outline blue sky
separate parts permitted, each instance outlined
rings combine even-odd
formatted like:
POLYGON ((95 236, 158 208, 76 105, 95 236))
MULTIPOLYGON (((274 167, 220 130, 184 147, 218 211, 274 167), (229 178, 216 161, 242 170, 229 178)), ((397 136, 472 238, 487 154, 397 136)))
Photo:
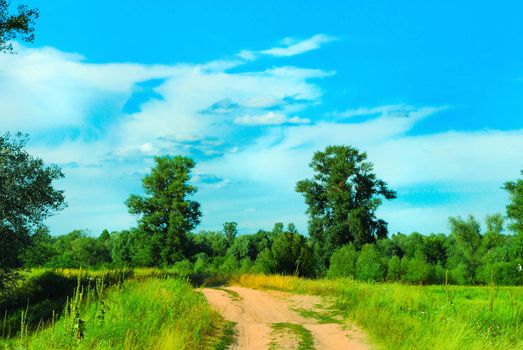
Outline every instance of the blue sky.
POLYGON ((104 228, 116 231, 136 224, 123 203, 130 193, 140 193, 140 178, 151 168, 153 155, 181 154, 193 157, 198 163, 193 177, 204 214, 200 229, 219 229, 223 221, 237 221, 243 233, 271 227, 275 221, 294 222, 303 233, 306 229, 305 205, 294 189, 295 182, 311 175, 307 165, 313 153, 329 144, 350 144, 368 152, 378 174, 398 192, 398 199, 385 204, 378 213, 389 222, 390 232, 447 232, 447 216, 483 215, 503 211, 508 198, 500 188, 503 182, 517 178, 523 165, 523 29, 521 1, 508 1, 496 6, 489 2, 335 1, 241 1, 153 1, 29 1, 41 10, 35 45, 17 45, 18 55, 0 55, 0 132, 21 130, 31 135, 30 150, 48 162, 58 163, 67 177, 57 185, 65 190, 69 207, 47 221, 55 235, 80 227, 97 234, 104 228))

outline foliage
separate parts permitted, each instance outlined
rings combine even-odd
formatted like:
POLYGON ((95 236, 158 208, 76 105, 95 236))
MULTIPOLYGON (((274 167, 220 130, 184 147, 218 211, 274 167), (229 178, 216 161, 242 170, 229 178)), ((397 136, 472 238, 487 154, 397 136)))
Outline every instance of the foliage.
POLYGON ((32 156, 24 149, 28 140, 26 135, 18 133, 13 136, 6 134, 0 137, 0 211, 3 215, 0 219, 0 228, 4 230, 10 230, 17 233, 28 232, 33 228, 41 225, 42 221, 56 211, 64 208, 64 200, 63 191, 53 189, 53 181, 63 178, 63 174, 57 166, 53 165, 46 166, 41 159, 32 156))
POLYGON ((476 280, 476 271, 480 264, 480 259, 479 250, 482 238, 480 224, 474 217, 471 216, 466 220, 459 218, 449 218, 449 224, 451 231, 451 235, 455 240, 455 259, 457 258, 464 268, 464 276, 466 283, 474 283, 476 280))
POLYGON ((426 260, 425 256, 419 250, 413 258, 409 259, 405 257, 406 261, 405 262, 406 267, 405 276, 405 281, 409 283, 416 284, 423 284, 424 281, 429 281, 431 273, 431 267, 426 260))
POLYGON ((20 36, 21 39, 27 42, 34 42, 34 25, 39 16, 39 10, 21 4, 17 8, 17 13, 13 14, 9 12, 10 4, 8 0, 0 0, 0 52, 12 52, 13 47, 10 41, 20 36))
POLYGON ((374 243, 376 239, 387 237, 387 225, 385 221, 377 218, 375 212, 382 202, 382 197, 388 199, 396 198, 395 192, 389 189, 385 182, 377 178, 373 171, 373 164, 367 161, 367 154, 349 146, 328 146, 323 152, 319 151, 315 153, 310 164, 315 173, 313 178, 297 182, 296 191, 303 194, 308 207, 307 212, 309 216, 309 235, 319 246, 322 257, 327 266, 331 254, 338 248, 345 244, 352 242, 358 248, 367 243, 374 243))
POLYGON ((315 273, 314 268, 314 256, 312 248, 307 243, 305 238, 298 233, 286 231, 275 237, 269 254, 270 260, 267 272, 302 276, 313 277, 315 273))
POLYGON ((334 251, 330 259, 330 264, 328 272, 328 276, 332 278, 346 277, 355 278, 356 276, 356 262, 358 257, 358 253, 355 247, 351 242, 334 251))
POLYGON ((356 276, 358 280, 365 281, 373 281, 378 282, 383 280, 386 273, 385 268, 382 262, 377 250, 374 245, 370 244, 363 245, 363 247, 357 259, 356 264, 356 276))
POLYGON ((195 165, 194 161, 190 158, 179 156, 173 156, 155 157, 155 165, 149 174, 145 176, 142 182, 146 196, 131 195, 126 203, 131 214, 139 215, 139 229, 148 235, 151 241, 152 264, 156 266, 161 265, 168 265, 180 260, 189 256, 190 249, 188 235, 199 223, 201 214, 199 202, 186 198, 196 193, 197 188, 189 184, 191 170, 195 165))
MULTIPOLYGON (((509 194, 510 198, 510 202, 507 206, 507 216, 511 221, 510 228, 514 231, 518 233, 523 234, 523 179, 517 179, 519 180, 506 182, 503 187, 509 194)), ((523 175, 523 169, 520 174, 523 175)))
POLYGON ((232 245, 238 233, 237 227, 237 223, 235 222, 225 222, 223 225, 223 232, 225 236, 228 246, 232 245))
MULTIPOLYGON (((55 211, 60 210, 65 206, 64 201, 63 191, 54 189, 53 182, 63 177, 61 170, 55 165, 45 166, 42 160, 31 155, 25 150, 28 138, 20 132, 13 136, 6 134, 0 137, 0 294, 16 274, 9 270, 19 266, 21 262, 19 258, 23 248, 29 243, 29 236, 37 227, 41 227, 43 220, 49 216, 55 211)), ((1 21, 2 5, 0 1, 0 21, 1 21)))

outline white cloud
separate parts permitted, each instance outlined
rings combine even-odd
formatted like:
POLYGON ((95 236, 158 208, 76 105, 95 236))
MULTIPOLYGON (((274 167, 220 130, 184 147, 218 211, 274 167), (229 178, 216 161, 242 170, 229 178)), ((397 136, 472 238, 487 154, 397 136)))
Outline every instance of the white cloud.
POLYGON ((283 46, 271 48, 266 50, 261 51, 262 54, 274 56, 283 57, 293 56, 305 53, 314 50, 319 49, 323 44, 331 42, 337 39, 336 38, 322 34, 318 34, 306 39, 301 41, 297 41, 291 38, 287 38, 282 42, 283 46))
POLYGON ((243 50, 236 55, 240 58, 247 61, 252 61, 262 55, 277 57, 290 57, 303 54, 318 49, 325 44, 339 39, 323 34, 317 34, 309 38, 302 40, 297 40, 293 38, 286 38, 281 41, 280 46, 258 51, 243 50))
MULTIPOLYGON (((323 92, 309 80, 330 76, 332 72, 287 66, 257 71, 234 73, 227 71, 244 61, 216 61, 204 64, 148 65, 127 63, 91 64, 80 55, 65 53, 52 48, 32 49, 18 47, 16 56, 1 55, 0 61, 0 132, 20 130, 31 134, 30 152, 42 157, 46 162, 61 164, 67 177, 62 183, 70 206, 60 216, 50 221, 57 230, 64 232, 89 222, 95 231, 106 226, 119 229, 129 222, 123 203, 128 193, 140 191, 140 178, 152 164, 151 156, 168 153, 190 155, 194 152, 209 157, 240 150, 244 145, 224 145, 232 141, 237 130, 234 119, 246 115, 265 116, 265 124, 276 123, 280 117, 274 112, 266 112, 266 108, 277 107, 287 124, 303 123, 307 120, 293 116, 295 112, 319 101, 323 92), (154 91, 162 99, 151 99, 140 105, 138 111, 128 115, 122 112, 123 106, 139 88, 137 84, 152 79, 162 79, 154 91), (237 101, 237 111, 232 102, 230 107, 213 112, 209 107, 220 101, 237 101), (112 210, 110 215, 119 218, 118 222, 110 221, 101 209, 102 203, 112 210), (290 97, 301 103, 286 101, 290 97)), ((227 178, 218 182, 201 185, 202 189, 215 189, 230 185, 227 178)))
POLYGON ((30 49, 17 47, 18 55, 0 55, 0 80, 2 84, 0 96, 0 124, 3 129, 14 129, 32 132, 71 127, 82 127, 88 114, 98 105, 110 104, 120 106, 125 102, 127 96, 132 93, 133 86, 138 81, 162 77, 172 73, 172 68, 164 66, 146 66, 135 64, 90 64, 83 62, 83 56, 65 53, 52 48, 30 49))
POLYGON ((507 178, 507 174, 518 174, 521 163, 520 151, 523 147, 523 130, 505 131, 490 130, 474 132, 456 131, 411 137, 408 133, 417 122, 442 110, 438 107, 422 107, 404 106, 403 110, 409 110, 408 114, 384 113, 378 117, 357 123, 320 122, 312 125, 289 126, 282 130, 273 130, 256 141, 252 146, 234 154, 227 154, 212 170, 218 173, 223 173, 230 177, 237 173, 238 179, 248 178, 252 181, 260 181, 288 188, 299 179, 309 172, 307 165, 315 151, 320 150, 331 144, 348 144, 368 152, 370 161, 374 162, 377 172, 395 187, 427 183, 487 183, 497 182, 500 186, 507 178))
MULTIPOLYGON (((410 192, 416 193, 429 184, 436 192, 447 192, 451 195, 444 204, 430 203, 434 200, 429 193, 424 196, 424 204, 410 202, 400 197, 393 202, 386 204, 382 212, 385 218, 390 221, 392 230, 410 231, 446 231, 448 216, 474 214, 480 217, 490 212, 502 211, 506 202, 506 197, 500 188, 503 182, 517 177, 523 164, 520 151, 523 147, 523 129, 509 131, 487 130, 474 132, 466 131, 452 131, 426 135, 412 136, 408 133, 417 122, 430 116, 434 118, 444 107, 417 107, 409 106, 395 107, 392 114, 390 106, 364 109, 367 110, 380 110, 381 114, 363 122, 352 123, 322 122, 311 125, 289 126, 283 129, 271 130, 264 136, 257 139, 251 146, 233 154, 227 154, 222 158, 209 161, 202 165, 209 172, 261 187, 287 197, 289 206, 293 204, 299 209, 302 198, 293 191, 296 181, 312 176, 308 164, 314 152, 332 144, 348 144, 368 152, 369 158, 375 165, 375 172, 401 193, 410 192), (471 198, 464 201, 459 193, 464 193, 471 198), (409 113, 395 113, 399 110, 409 113)), ((297 222, 304 226, 303 211, 294 212, 297 222)))
POLYGON ((247 115, 240 117, 234 119, 234 122, 239 125, 249 126, 270 125, 293 124, 306 124, 310 123, 310 120, 305 118, 301 118, 297 116, 289 117, 285 114, 277 113, 271 111, 265 114, 252 116, 247 115))
POLYGON ((350 118, 360 116, 373 116, 373 115, 382 117, 387 116, 400 116, 409 117, 409 113, 417 111, 415 107, 402 104, 398 104, 396 105, 387 105, 375 107, 360 107, 355 109, 351 109, 341 112, 335 112, 330 114, 330 115, 341 118, 350 118))
MULTIPOLYGON (((140 191, 140 179, 152 164, 152 156, 167 153, 200 156, 195 173, 205 211, 204 227, 216 228, 226 219, 238 218, 249 222, 241 225, 270 227, 275 220, 293 220, 304 229, 306 220, 302 198, 294 192, 295 181, 312 175, 308 165, 314 152, 330 144, 350 144, 367 151, 377 174, 401 192, 416 191, 417 187, 429 184, 454 194, 467 190, 483 201, 495 198, 486 208, 494 210, 503 206, 499 188, 503 182, 519 175, 523 145, 523 130, 452 131, 416 136, 409 134, 417 122, 429 117, 436 118, 446 107, 413 106, 405 104, 358 108, 329 114, 322 120, 308 120, 306 108, 321 104, 323 92, 315 80, 330 76, 335 72, 287 66, 238 73, 230 70, 245 61, 237 60, 167 66, 132 64, 91 64, 79 55, 65 53, 52 48, 34 49, 19 48, 17 56, 0 55, 0 131, 26 131, 32 134, 31 151, 49 162, 63 164, 66 178, 62 183, 71 207, 50 222, 62 233, 83 225, 97 232, 103 228, 118 229, 127 227, 134 220, 127 215, 123 203, 129 193, 140 191), (122 113, 122 108, 137 89, 137 83, 158 78, 163 80, 153 91, 162 99, 150 99, 131 114, 122 113), (93 109, 106 111, 101 122, 93 118, 93 109), (67 128, 79 129, 79 136, 71 136, 67 128), (256 218, 252 218, 252 212, 240 208, 256 208, 256 218), (90 129, 96 129, 95 137, 88 137, 90 129), (369 116, 359 122, 356 116, 369 116)), ((448 216, 466 212, 483 213, 474 200, 431 205, 420 208, 399 198, 395 206, 384 205, 383 215, 391 222, 391 226, 405 231, 418 225, 419 230, 439 230, 448 216)), ((287 42, 282 47, 265 50, 266 54, 287 55, 300 53, 326 42, 324 37, 302 42, 287 42)))

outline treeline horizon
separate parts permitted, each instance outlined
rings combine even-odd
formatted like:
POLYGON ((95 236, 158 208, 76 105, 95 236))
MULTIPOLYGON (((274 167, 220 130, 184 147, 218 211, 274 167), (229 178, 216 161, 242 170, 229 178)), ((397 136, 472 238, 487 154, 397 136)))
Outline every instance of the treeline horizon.
POLYGON ((401 282, 411 284, 428 284, 489 285, 523 285, 520 254, 523 247, 523 237, 505 231, 503 217, 499 214, 486 216, 486 229, 482 231, 480 223, 472 215, 465 219, 459 217, 450 219, 451 234, 435 233, 425 235, 415 231, 409 234, 397 233, 357 249, 351 242, 334 251, 329 261, 329 266, 324 268, 311 248, 309 260, 301 251, 310 242, 310 238, 299 234, 293 224, 276 223, 271 231, 261 229, 254 233, 237 235, 236 223, 228 221, 220 231, 203 230, 189 234, 191 252, 189 256, 171 265, 153 261, 152 246, 144 245, 138 228, 110 232, 104 229, 98 237, 94 237, 86 230, 74 230, 68 234, 52 236, 46 228, 41 228, 34 236, 31 244, 22 255, 23 268, 85 268, 104 269, 109 268, 170 267, 182 274, 276 273, 309 277, 348 277, 363 281, 388 282, 401 282), (296 272, 296 263, 301 255, 310 267, 296 272))
POLYGON ((6 175, 2 179, 8 200, 2 203, 7 213, 0 226, 3 252, 1 268, 7 269, 35 267, 62 268, 110 268, 155 267, 172 268, 186 275, 197 274, 261 273, 294 275, 311 278, 324 277, 348 277, 363 281, 386 281, 416 284, 472 284, 523 285, 523 179, 507 182, 502 186, 510 195, 506 216, 495 214, 486 217, 486 229, 482 231, 480 223, 473 217, 449 217, 450 234, 422 234, 415 232, 408 235, 400 233, 389 236, 387 223, 375 214, 382 201, 396 199, 396 193, 374 173, 373 164, 367 160, 367 154, 351 146, 342 145, 326 147, 324 151, 316 151, 309 165, 314 171, 313 178, 297 181, 295 190, 303 195, 307 205, 308 235, 301 235, 293 224, 276 223, 271 231, 261 230, 251 234, 238 235, 237 222, 225 222, 221 231, 195 231, 201 220, 200 203, 192 199, 198 188, 190 183, 194 160, 183 156, 155 156, 155 164, 142 180, 144 195, 130 195, 126 202, 129 212, 137 217, 137 226, 126 230, 111 232, 104 230, 97 239, 80 230, 56 237, 51 236, 42 219, 65 206, 63 193, 51 187, 52 181, 64 176, 57 166, 45 167, 42 161, 27 154, 24 148, 27 137, 17 134, 12 142, 9 134, 0 138, 0 150, 6 154, 7 163, 0 163, 6 175), (18 199, 23 191, 34 207, 27 208, 26 202, 18 199), (38 181, 31 181, 31 171, 39 175, 38 181), (41 206, 33 205, 41 201, 41 206))

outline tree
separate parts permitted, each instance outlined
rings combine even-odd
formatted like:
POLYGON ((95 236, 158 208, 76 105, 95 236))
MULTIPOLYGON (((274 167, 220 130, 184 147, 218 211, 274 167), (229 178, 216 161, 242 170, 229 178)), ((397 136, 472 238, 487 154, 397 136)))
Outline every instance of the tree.
POLYGON ((9 14, 9 8, 10 4, 8 0, 0 0, 0 52, 11 52, 13 49, 12 45, 10 41, 20 36, 21 39, 27 42, 34 42, 34 27, 36 19, 39 17, 39 11, 36 9, 32 9, 25 5, 19 5, 16 14, 9 14))
POLYGON ((440 264, 441 265, 445 265, 448 257, 446 246, 446 239, 445 235, 441 234, 437 235, 436 234, 432 234, 423 238, 423 244, 421 248, 421 251, 426 260, 426 262, 432 265, 440 264))
POLYGON ((55 165, 46 166, 42 160, 31 155, 24 149, 28 139, 27 135, 18 133, 13 136, 9 134, 0 135, 0 293, 14 281, 16 273, 13 269, 21 265, 19 257, 24 247, 30 243, 29 237, 34 230, 42 226, 42 221, 56 211, 63 209, 65 205, 63 191, 54 189, 53 181, 63 177, 61 170, 55 165))
POLYGON ((387 280, 390 281, 400 281, 404 273, 402 270, 401 265, 401 260, 397 255, 393 255, 388 262, 387 275, 387 280))
POLYGON ((455 240, 456 242, 454 259, 457 259, 463 265, 464 277, 466 283, 474 283, 476 278, 476 271, 480 264, 480 254, 479 249, 481 245, 482 239, 480 224, 472 215, 466 220, 459 217, 455 218, 451 217, 449 219, 449 224, 451 231, 451 235, 455 240))
POLYGON ((358 253, 355 248, 353 244, 349 243, 350 244, 345 245, 334 251, 330 258, 330 264, 328 272, 328 277, 334 278, 339 277, 348 277, 355 278, 356 274, 356 262, 358 257, 358 253))
POLYGON ((315 153, 310 164, 315 173, 314 178, 299 181, 296 185, 296 191, 303 194, 308 207, 307 212, 309 216, 309 233, 312 238, 320 247, 320 252, 326 265, 332 252, 337 248, 348 243, 354 243, 356 247, 360 248, 367 243, 373 243, 379 238, 387 237, 387 223, 383 220, 376 217, 375 211, 382 203, 382 198, 391 199, 396 198, 396 193, 388 188, 384 181, 377 178, 373 171, 373 163, 366 161, 368 155, 350 146, 328 146, 323 152, 319 151, 315 153))
POLYGON ((428 281, 430 276, 431 270, 431 266, 427 262, 425 257, 421 251, 416 251, 414 258, 409 259, 407 262, 407 268, 405 272, 405 280, 410 283, 417 284, 421 284, 428 281))
MULTIPOLYGON (((510 203, 506 206, 507 212, 507 216, 512 222, 509 227, 515 232, 523 234, 523 179, 517 179, 519 180, 506 182, 503 187, 509 194, 510 198, 510 203)), ((520 174, 523 175, 523 169, 520 174)))
POLYGON ((223 225, 223 231, 225 235, 227 243, 229 247, 233 244, 236 237, 238 233, 237 227, 237 223, 235 222, 225 222, 223 225))
POLYGON ((264 251, 260 254, 260 259, 264 272, 269 273, 274 273, 288 275, 293 275, 311 277, 315 276, 315 267, 314 254, 312 248, 308 245, 305 237, 296 232, 285 231, 280 233, 275 236, 271 248, 264 251))
POLYGON ((371 281, 378 282, 383 280, 385 276, 386 270, 385 272, 386 267, 382 262, 378 252, 373 244, 365 244, 362 249, 357 259, 356 266, 356 279, 363 281, 371 281))
POLYGON ((195 165, 192 159, 181 156, 164 156, 155 158, 155 165, 152 169, 150 174, 146 175, 142 180, 145 196, 131 195, 126 202, 130 213, 139 215, 139 229, 148 235, 154 243, 151 251, 154 255, 152 263, 156 265, 169 265, 190 255, 188 235, 200 222, 201 212, 199 203, 189 199, 198 189, 194 186, 189 184, 190 174, 195 165))
POLYGON ((53 244, 55 239, 50 235, 49 230, 46 226, 41 228, 37 229, 35 233, 31 237, 31 241, 29 245, 25 247, 23 252, 20 257, 22 260, 24 267, 38 267, 48 265, 51 260, 57 253, 53 244))

